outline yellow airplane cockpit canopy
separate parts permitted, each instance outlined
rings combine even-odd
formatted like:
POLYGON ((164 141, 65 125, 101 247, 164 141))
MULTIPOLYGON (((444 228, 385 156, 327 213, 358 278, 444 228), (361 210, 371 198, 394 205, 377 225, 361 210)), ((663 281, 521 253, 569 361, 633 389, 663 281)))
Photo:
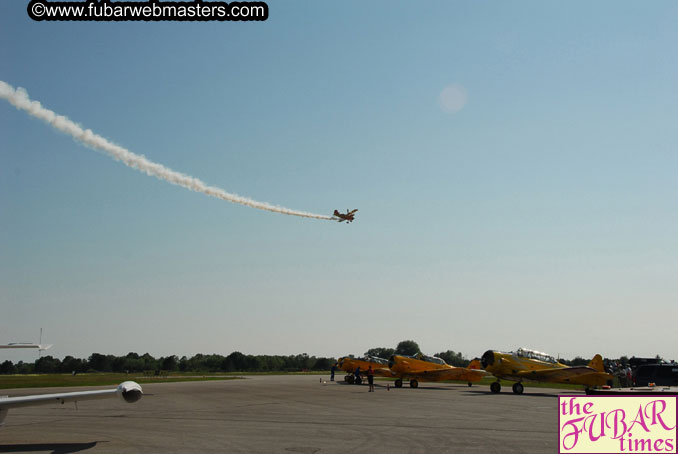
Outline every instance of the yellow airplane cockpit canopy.
POLYGON ((424 356, 424 357, 426 361, 442 365, 445 365, 446 363, 442 358, 430 356, 424 356))
POLYGON ((364 358, 360 358, 366 361, 374 363, 378 363, 387 366, 388 364, 388 360, 381 358, 373 356, 365 356, 364 358))
POLYGON ((519 348, 515 353, 517 357, 522 357, 536 360, 555 364, 557 362, 554 357, 545 353, 525 348, 519 348))
POLYGON ((427 356, 421 353, 417 353, 419 354, 413 356, 403 355, 399 355, 401 356, 408 357, 419 360, 433 363, 441 365, 446 365, 447 363, 442 359, 438 357, 431 356, 427 356))

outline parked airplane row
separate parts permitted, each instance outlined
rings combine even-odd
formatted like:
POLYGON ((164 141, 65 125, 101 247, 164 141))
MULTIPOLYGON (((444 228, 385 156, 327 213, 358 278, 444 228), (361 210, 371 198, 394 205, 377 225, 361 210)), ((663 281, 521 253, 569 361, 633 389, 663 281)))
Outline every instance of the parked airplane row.
POLYGON ((453 380, 468 381, 469 385, 482 379, 488 373, 471 365, 467 368, 450 366, 440 358, 427 356, 420 354, 415 356, 393 355, 387 360, 381 358, 371 357, 356 358, 346 357, 339 358, 338 363, 339 367, 348 374, 344 379, 350 383, 354 383, 357 377, 363 377, 370 366, 376 376, 395 378, 395 387, 402 387, 404 380, 409 380, 410 387, 417 388, 419 381, 436 381, 453 380), (358 369, 358 376, 354 375, 358 369))
POLYGON ((589 388, 610 384, 613 377, 605 371, 601 355, 597 353, 587 366, 568 366, 557 361, 553 356, 540 352, 524 348, 520 348, 513 352, 486 351, 479 360, 475 359, 466 367, 455 367, 447 364, 441 358, 426 356, 421 353, 415 356, 393 355, 388 360, 368 356, 359 358, 345 357, 339 358, 338 367, 347 373, 345 380, 350 383, 360 382, 370 366, 376 376, 395 378, 395 387, 402 387, 404 380, 409 380, 410 387, 417 388, 419 381, 434 381, 455 380, 468 382, 469 386, 487 376, 494 376, 497 380, 490 385, 491 392, 498 394, 501 390, 500 379, 515 381, 512 387, 513 393, 522 394, 524 390, 523 381, 577 384, 589 388))

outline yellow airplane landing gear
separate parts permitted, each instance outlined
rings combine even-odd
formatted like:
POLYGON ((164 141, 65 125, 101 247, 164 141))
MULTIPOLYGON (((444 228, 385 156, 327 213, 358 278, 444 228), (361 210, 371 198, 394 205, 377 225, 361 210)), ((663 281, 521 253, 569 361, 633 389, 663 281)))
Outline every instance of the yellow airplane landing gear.
POLYGON ((468 387, 472 387, 472 382, 468 382, 468 387))
POLYGON ((524 386, 519 382, 513 384, 512 389, 515 394, 522 394, 524 390, 524 386))
POLYGON ((400 378, 395 380, 394 384, 396 388, 401 388, 403 384, 402 379, 401 380, 400 378))
POLYGON ((490 385, 490 389, 492 393, 499 393, 501 390, 501 384, 497 381, 498 382, 494 382, 490 385))
POLYGON ((347 383, 352 384, 354 383, 355 379, 356 378, 352 375, 346 375, 344 378, 347 383))
POLYGON ((418 386, 418 380, 414 379, 411 379, 409 383, 411 388, 417 388, 418 386))

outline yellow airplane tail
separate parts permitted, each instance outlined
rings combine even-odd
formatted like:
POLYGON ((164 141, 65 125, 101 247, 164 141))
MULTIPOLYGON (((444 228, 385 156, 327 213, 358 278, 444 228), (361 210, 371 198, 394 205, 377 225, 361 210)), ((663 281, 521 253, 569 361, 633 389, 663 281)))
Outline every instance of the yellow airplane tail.
POLYGON ((467 367, 469 369, 474 369, 481 370, 483 369, 479 359, 476 358, 471 361, 467 367))
POLYGON ((599 372, 605 372, 605 370, 602 358, 600 354, 596 354, 590 362, 589 361, 588 367, 590 367, 594 369, 599 372))

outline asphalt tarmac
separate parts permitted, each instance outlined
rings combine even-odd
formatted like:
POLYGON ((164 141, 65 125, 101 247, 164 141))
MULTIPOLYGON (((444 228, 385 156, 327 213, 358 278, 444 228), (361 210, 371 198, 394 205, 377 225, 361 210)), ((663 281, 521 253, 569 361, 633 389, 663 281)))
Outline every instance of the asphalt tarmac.
MULTIPOLYGON (((116 399, 80 402, 76 411, 73 404, 51 405, 10 410, 5 426, 0 431, 0 452, 95 453, 351 453, 540 453, 557 452, 557 390, 525 387, 524 395, 515 395, 505 387, 500 394, 491 394, 488 386, 467 387, 463 384, 420 383, 418 390, 407 387, 387 390, 385 382, 377 381, 376 391, 370 394, 367 385, 346 385, 341 374, 336 382, 320 383, 320 376, 302 376, 255 376, 241 380, 147 384, 143 385, 145 395, 138 403, 128 404, 116 399)), ((2 394, 16 395, 77 390, 72 388, 35 390, 5 390, 2 394)))

